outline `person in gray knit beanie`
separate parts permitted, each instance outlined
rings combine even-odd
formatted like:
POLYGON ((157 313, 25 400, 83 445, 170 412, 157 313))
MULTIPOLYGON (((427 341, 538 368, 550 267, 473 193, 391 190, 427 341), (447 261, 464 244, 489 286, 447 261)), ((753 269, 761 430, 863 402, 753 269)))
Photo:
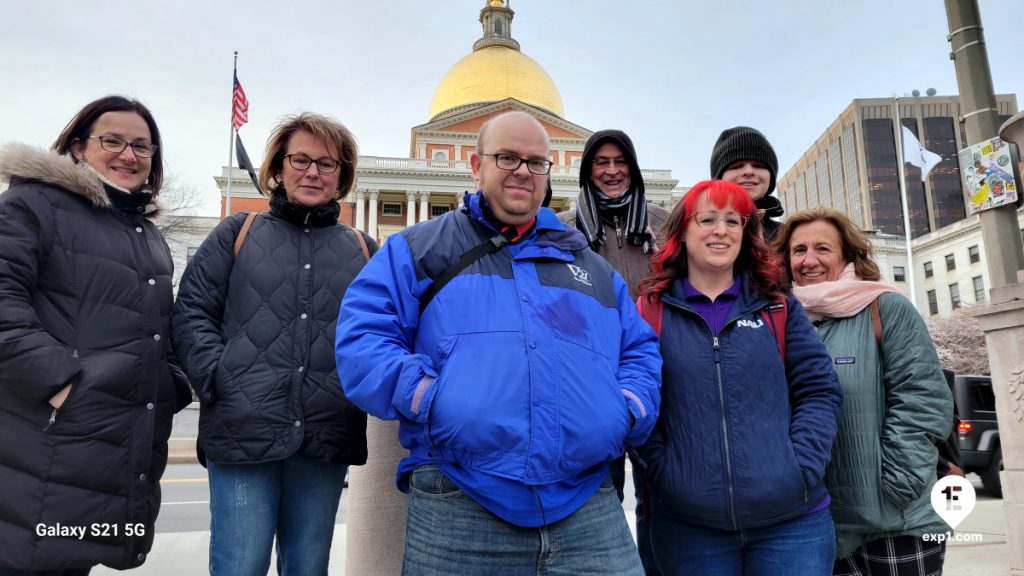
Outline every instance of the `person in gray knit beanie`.
POLYGON ((776 235, 781 224, 773 218, 782 216, 784 212, 781 203, 773 194, 775 188, 778 171, 778 161, 774 149, 763 134, 756 129, 744 126, 739 126, 722 131, 713 149, 710 162, 710 173, 712 178, 726 180, 743 186, 750 195, 761 215, 765 240, 769 243, 776 235))

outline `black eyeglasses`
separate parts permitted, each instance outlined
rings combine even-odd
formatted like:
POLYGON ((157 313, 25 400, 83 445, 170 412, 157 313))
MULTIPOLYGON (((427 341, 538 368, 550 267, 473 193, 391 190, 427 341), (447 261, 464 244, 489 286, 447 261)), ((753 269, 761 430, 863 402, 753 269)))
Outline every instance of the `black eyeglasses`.
POLYGON ((495 158, 496 166, 501 169, 509 171, 515 171, 524 163, 526 164, 529 172, 536 175, 548 175, 553 164, 551 161, 540 159, 528 159, 505 153, 497 153, 495 154, 480 154, 483 156, 489 156, 495 158))
POLYGON ((306 171, 311 164, 316 164, 317 168, 320 173, 332 173, 338 169, 340 162, 328 157, 324 157, 314 160, 303 154, 290 154, 285 156, 291 166, 298 171, 306 171))
POLYGON ((127 141, 120 137, 112 135, 100 135, 88 137, 98 139, 102 149, 110 153, 119 154, 124 151, 126 147, 130 146, 134 154, 139 158, 152 158, 158 146, 154 144, 144 141, 140 141, 129 144, 127 141))

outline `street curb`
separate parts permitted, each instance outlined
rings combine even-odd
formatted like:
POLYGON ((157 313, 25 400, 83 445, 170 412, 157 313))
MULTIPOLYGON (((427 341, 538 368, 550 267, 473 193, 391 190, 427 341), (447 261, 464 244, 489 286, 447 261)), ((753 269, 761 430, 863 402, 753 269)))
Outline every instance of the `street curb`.
POLYGON ((170 438, 168 442, 168 464, 199 464, 196 449, 196 438, 170 438))

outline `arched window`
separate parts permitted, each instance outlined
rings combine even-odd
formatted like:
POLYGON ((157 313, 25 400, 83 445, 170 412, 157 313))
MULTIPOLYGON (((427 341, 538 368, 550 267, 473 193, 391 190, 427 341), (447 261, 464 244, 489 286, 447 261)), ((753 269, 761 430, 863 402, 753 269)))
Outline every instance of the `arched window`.
POLYGON ((436 151, 433 155, 433 160, 439 161, 443 161, 448 160, 447 153, 444 151, 436 151))
POLYGON ((498 36, 503 35, 503 22, 500 18, 494 21, 494 34, 498 36))

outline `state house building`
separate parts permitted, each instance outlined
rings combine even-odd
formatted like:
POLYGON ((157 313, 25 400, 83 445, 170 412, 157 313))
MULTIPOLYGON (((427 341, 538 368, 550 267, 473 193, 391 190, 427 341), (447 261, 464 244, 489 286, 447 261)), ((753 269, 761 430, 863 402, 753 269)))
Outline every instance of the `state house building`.
MULTIPOLYGON (((430 101, 424 124, 412 128, 409 157, 360 156, 358 160, 356 187, 343 202, 340 220, 366 232, 380 241, 405 227, 458 208, 464 191, 475 191, 469 160, 481 125, 493 116, 512 110, 528 112, 543 124, 551 138, 551 181, 553 192, 551 208, 558 211, 574 207, 579 190, 579 165, 584 143, 593 131, 566 120, 562 99, 554 82, 537 62, 523 53, 512 35, 513 12, 503 0, 489 0, 478 14, 483 34, 474 44, 470 53, 455 63, 440 81, 430 101)), ((648 201, 667 207, 673 206, 684 193, 669 170, 642 169, 648 201)), ((246 172, 236 168, 232 173, 231 213, 267 209, 268 201, 255 190, 246 172)), ((222 216, 229 167, 216 180, 222 196, 222 216)))

